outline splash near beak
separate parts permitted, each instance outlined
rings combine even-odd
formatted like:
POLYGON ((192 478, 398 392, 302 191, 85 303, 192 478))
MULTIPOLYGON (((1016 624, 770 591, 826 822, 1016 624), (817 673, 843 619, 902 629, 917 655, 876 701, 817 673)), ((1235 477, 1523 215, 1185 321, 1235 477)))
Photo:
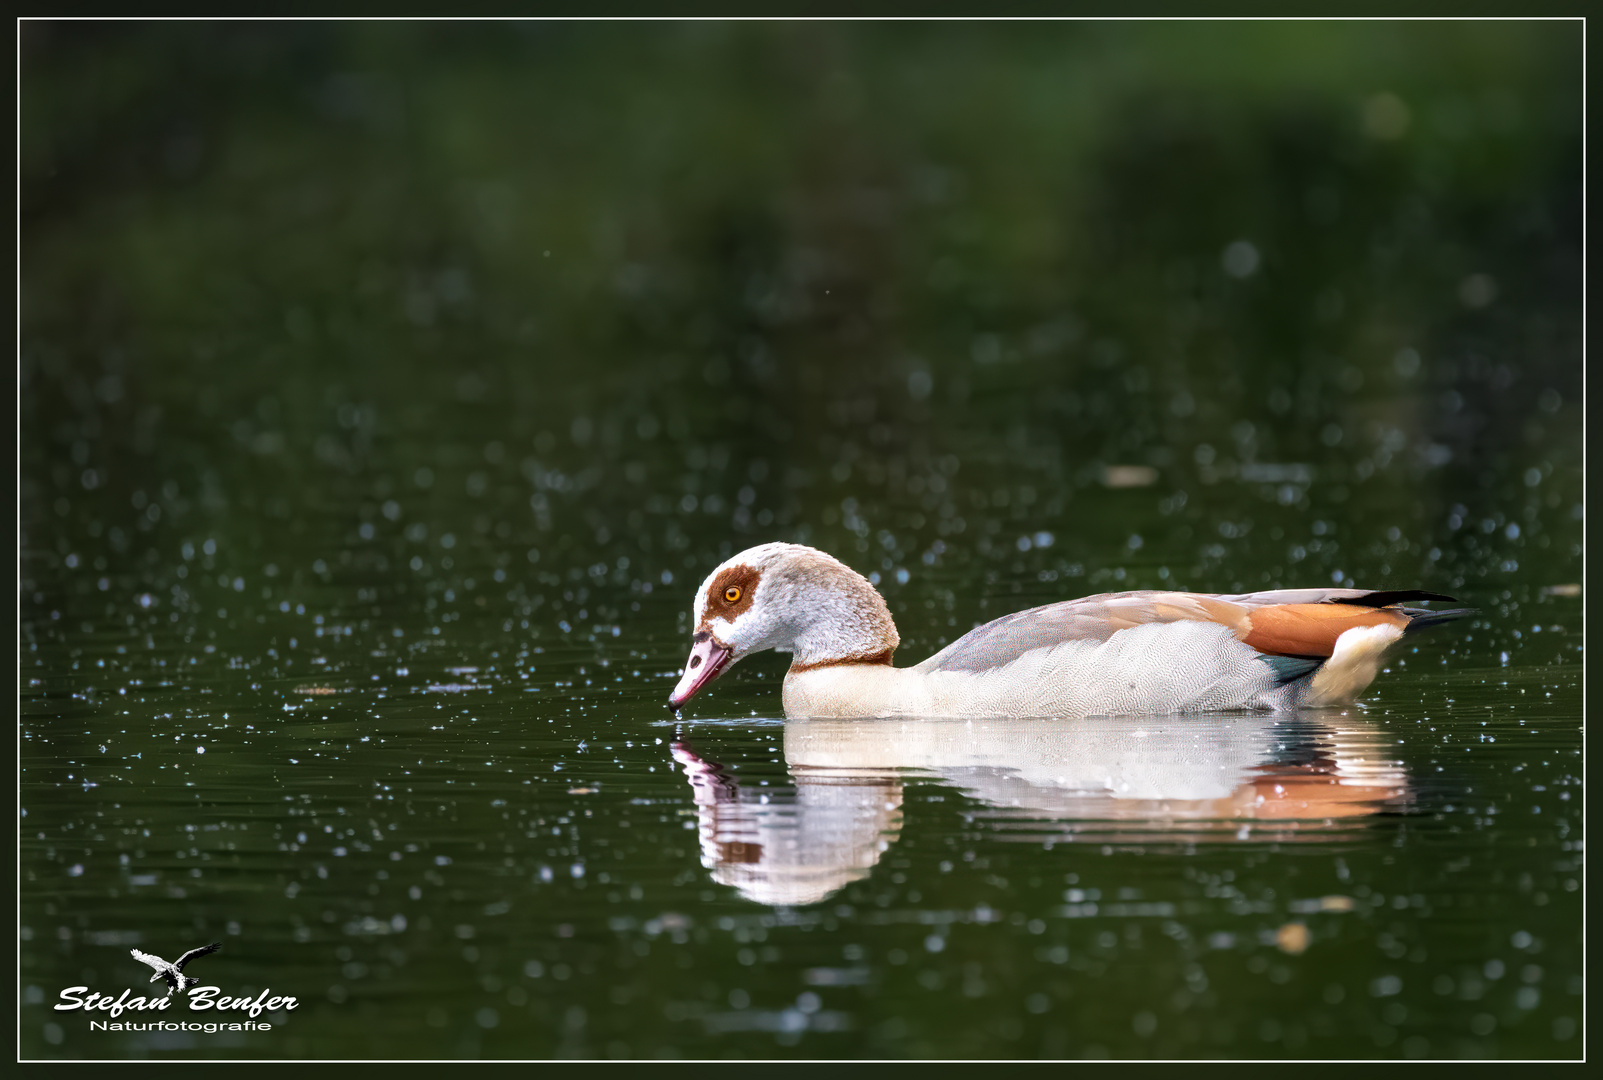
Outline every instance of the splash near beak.
POLYGON ((669 706, 677 712, 698 691, 717 676, 729 662, 731 650, 717 643, 709 631, 701 631, 693 636, 693 646, 682 677, 669 698, 669 706))

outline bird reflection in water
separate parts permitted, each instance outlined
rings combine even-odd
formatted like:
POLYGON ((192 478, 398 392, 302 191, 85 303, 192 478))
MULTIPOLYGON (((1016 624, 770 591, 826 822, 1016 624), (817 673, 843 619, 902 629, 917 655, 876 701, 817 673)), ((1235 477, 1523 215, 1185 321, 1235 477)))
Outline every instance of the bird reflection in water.
POLYGON ((1296 713, 1021 720, 790 720, 785 724, 784 751, 793 787, 742 787, 732 771, 695 753, 684 734, 672 744, 673 757, 689 777, 698 813, 702 862, 717 880, 759 904, 798 905, 821 901, 849 883, 867 876, 901 831, 904 785, 922 778, 942 782, 974 801, 968 816, 987 821, 996 837, 1044 843, 1189 844, 1206 842, 1331 840, 1407 804, 1408 776, 1376 725, 1350 713, 1296 713))
POLYGON ((795 791, 768 787, 744 788, 719 764, 701 759, 682 737, 672 745, 673 756, 688 774, 698 812, 702 860, 718 882, 732 886, 752 901, 773 905, 797 905, 821 901, 848 883, 866 876, 901 829, 902 780, 900 774, 874 769, 792 767, 795 791))

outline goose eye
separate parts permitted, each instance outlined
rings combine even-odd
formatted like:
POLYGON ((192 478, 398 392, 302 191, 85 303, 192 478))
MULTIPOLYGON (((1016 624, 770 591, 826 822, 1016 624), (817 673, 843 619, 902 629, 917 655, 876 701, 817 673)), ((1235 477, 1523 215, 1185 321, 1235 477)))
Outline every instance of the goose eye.
POLYGON ((724 597, 727 602, 732 604, 738 602, 742 594, 741 588, 735 586, 731 586, 724 592, 724 597))

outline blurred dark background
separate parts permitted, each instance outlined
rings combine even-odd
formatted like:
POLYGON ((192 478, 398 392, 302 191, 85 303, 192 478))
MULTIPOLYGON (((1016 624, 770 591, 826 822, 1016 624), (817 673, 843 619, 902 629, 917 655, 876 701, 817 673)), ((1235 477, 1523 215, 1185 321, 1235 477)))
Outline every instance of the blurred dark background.
POLYGON ((1043 584, 1042 595, 1165 583, 1215 590, 1349 578, 1460 589, 1579 576, 1582 37, 1577 23, 28 23, 20 30, 24 578, 82 548, 132 588, 161 583, 182 542, 218 537, 246 569, 359 566, 381 588, 416 548, 434 565, 442 533, 511 575, 588 570, 604 593, 704 571, 732 550, 775 537, 815 542, 887 577, 909 566, 958 594, 1084 574, 1086 587, 1043 584), (1539 575, 1520 555, 1544 547, 1539 575))

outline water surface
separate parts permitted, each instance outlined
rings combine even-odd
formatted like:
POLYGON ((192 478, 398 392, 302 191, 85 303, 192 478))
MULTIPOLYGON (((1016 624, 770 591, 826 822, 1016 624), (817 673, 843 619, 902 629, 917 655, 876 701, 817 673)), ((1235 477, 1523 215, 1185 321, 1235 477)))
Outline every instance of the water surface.
POLYGON ((1582 1046, 1582 568, 1579 36, 1569 23, 972 26, 25 26, 23 34, 20 560, 20 1030, 24 1057, 1579 1058, 1582 1046), (784 721, 779 655, 747 659, 673 717, 664 702, 687 652, 693 589, 726 556, 775 538, 819 545, 876 581, 915 663, 982 621, 1035 604, 1122 588, 1424 587, 1478 609, 1473 617, 1408 640, 1357 707, 1299 713, 1020 721, 784 721), (131 947, 171 957, 221 940, 191 971, 228 992, 295 994, 266 1032, 92 1031, 86 1014, 53 1010, 64 987, 154 992, 131 947))

